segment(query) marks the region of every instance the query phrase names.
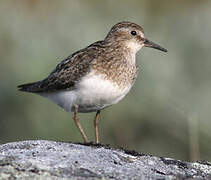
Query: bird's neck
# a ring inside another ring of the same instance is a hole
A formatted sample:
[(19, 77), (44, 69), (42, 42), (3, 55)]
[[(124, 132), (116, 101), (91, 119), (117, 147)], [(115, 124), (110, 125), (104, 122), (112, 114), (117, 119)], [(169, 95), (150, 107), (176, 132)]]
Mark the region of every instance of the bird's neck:
[(141, 48), (137, 48), (135, 44), (131, 43), (118, 42), (118, 41), (116, 42), (109, 43), (107, 44), (108, 49), (107, 49), (109, 54), (113, 54), (113, 56), (115, 56), (117, 61), (125, 61), (123, 62), (129, 64), (127, 65), (132, 65), (132, 66), (136, 65), (136, 55), (137, 51)]

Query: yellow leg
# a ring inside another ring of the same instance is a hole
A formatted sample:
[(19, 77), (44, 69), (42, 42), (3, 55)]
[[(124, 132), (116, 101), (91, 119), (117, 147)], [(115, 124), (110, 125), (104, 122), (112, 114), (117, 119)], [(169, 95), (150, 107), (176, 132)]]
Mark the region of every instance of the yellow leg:
[(98, 128), (99, 121), (98, 121), (100, 113), (100, 111), (97, 111), (96, 115), (94, 119), (94, 123), (95, 133), (95, 143), (98, 144), (99, 143), (99, 139)]
[(75, 107), (74, 110), (75, 108), (74, 113), (74, 119), (73, 117), (75, 124), (79, 130), (84, 140), (84, 142), (86, 142), (87, 144), (88, 140), (88, 139), (85, 133), (84, 132), (84, 131), (79, 121), (78, 116), (78, 106), (77, 105), (73, 106)]

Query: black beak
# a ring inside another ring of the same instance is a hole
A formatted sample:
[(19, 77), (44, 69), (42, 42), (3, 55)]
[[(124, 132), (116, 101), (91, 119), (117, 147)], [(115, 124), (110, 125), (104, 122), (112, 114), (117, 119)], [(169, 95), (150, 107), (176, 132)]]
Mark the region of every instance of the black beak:
[(153, 42), (148, 40), (149, 39), (145, 39), (144, 44), (145, 47), (149, 47), (152, 48), (157, 49), (164, 52), (168, 52), (167, 49), (164, 48), (157, 44)]

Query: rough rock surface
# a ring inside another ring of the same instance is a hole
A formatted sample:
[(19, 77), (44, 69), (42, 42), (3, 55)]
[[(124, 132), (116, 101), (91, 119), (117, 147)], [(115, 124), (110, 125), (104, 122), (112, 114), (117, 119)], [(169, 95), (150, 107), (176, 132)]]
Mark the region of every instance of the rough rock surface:
[(130, 151), (114, 149), (108, 147), (77, 144), (39, 140), (35, 141), (28, 141), (16, 142), (0, 145), (0, 179), (77, 179), (155, 179), (211, 179), (211, 163), (207, 162), (200, 162), (190, 163), (177, 160), (146, 155), (141, 154), (134, 151)]

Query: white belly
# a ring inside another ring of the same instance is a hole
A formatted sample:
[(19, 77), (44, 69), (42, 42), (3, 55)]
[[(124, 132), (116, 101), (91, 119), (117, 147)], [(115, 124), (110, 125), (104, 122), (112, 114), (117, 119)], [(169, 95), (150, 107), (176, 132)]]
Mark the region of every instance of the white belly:
[(41, 95), (48, 98), (60, 106), (64, 109), (69, 112), (72, 112), (74, 109), (73, 105), (78, 105), (78, 111), (81, 112), (91, 112), (103, 109), (104, 108), (113, 104), (115, 104), (121, 100), (129, 91), (131, 87), (131, 85), (121, 89), (115, 84), (108, 80), (106, 80), (102, 78), (98, 75), (93, 75), (91, 74), (84, 77), (77, 86), (75, 90), (69, 91), (62, 91), (51, 93), (43, 94), (39, 94)]

